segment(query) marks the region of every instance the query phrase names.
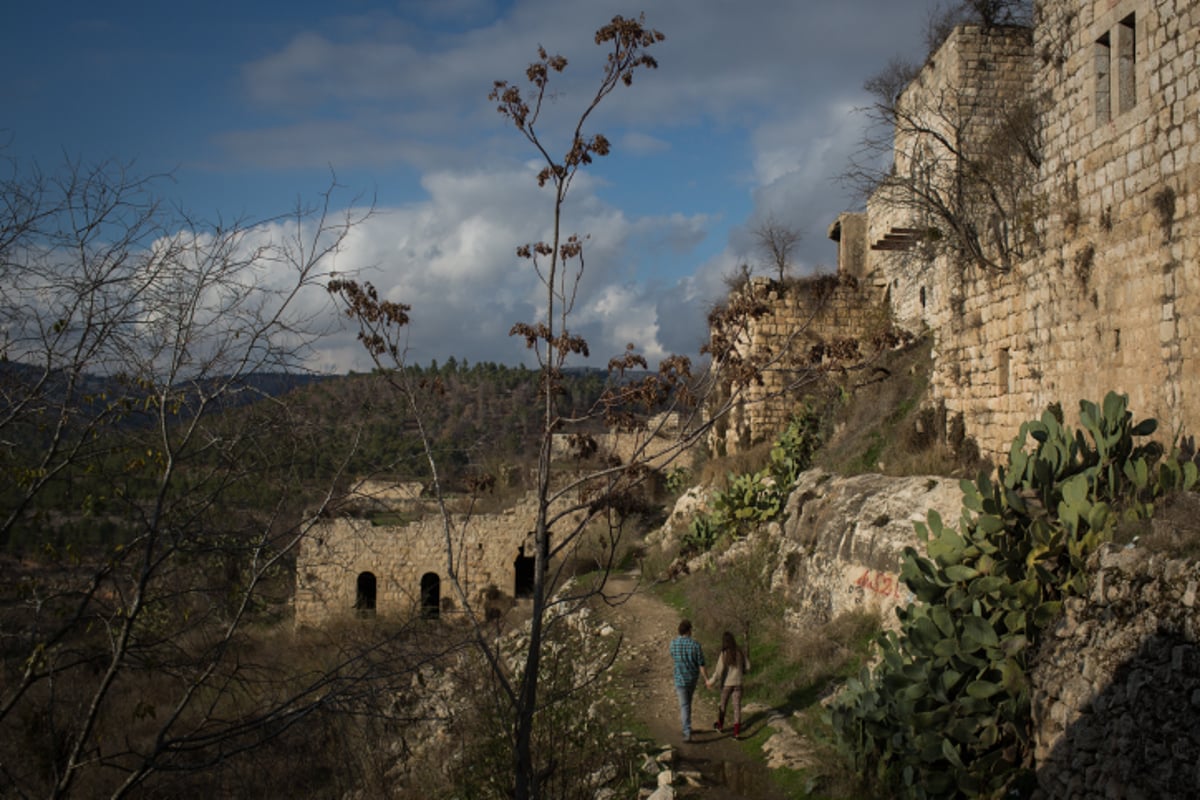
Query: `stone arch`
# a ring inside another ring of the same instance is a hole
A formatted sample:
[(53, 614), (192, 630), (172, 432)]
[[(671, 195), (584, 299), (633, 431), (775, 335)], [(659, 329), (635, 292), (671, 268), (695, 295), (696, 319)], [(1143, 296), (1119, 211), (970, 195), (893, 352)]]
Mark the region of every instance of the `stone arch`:
[(437, 573), (429, 572), (422, 576), (420, 584), (421, 613), (424, 618), (435, 618), (439, 616), (441, 603), (440, 590), (440, 578)]
[(362, 571), (356, 578), (356, 597), (354, 608), (360, 617), (372, 617), (376, 614), (377, 598), (377, 580), (375, 574), (369, 571)]

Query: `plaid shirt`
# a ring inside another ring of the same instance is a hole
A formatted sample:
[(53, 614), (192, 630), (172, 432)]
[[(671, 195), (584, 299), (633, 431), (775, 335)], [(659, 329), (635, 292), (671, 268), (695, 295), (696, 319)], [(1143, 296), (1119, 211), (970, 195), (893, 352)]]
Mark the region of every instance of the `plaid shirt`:
[(678, 636), (670, 642), (670, 654), (674, 662), (674, 682), (676, 686), (685, 687), (694, 687), (698, 680), (700, 667), (706, 664), (700, 644), (689, 636)]

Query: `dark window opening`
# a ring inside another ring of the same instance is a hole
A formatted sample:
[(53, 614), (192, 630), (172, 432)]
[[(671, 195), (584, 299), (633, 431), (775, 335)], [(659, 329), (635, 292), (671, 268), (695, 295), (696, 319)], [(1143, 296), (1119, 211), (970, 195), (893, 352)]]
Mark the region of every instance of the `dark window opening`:
[(1095, 87), (1095, 120), (1097, 125), (1105, 124), (1111, 120), (1111, 50), (1109, 33), (1105, 33), (1096, 41), (1094, 51)]
[(998, 385), (1000, 390), (1006, 394), (1012, 392), (1011, 377), (1011, 356), (1009, 348), (1001, 348), (998, 354)]
[(363, 572), (358, 575), (356, 583), (356, 599), (354, 607), (359, 617), (374, 617), (376, 612), (377, 592), (377, 583), (375, 575), (370, 572)]
[(534, 585), (535, 557), (526, 555), (524, 546), (522, 546), (514, 563), (514, 598), (530, 598), (533, 594)]
[(923, 309), (926, 307), (926, 291), (925, 287), (920, 287), (919, 296), (920, 304)]
[(440, 577), (435, 573), (430, 572), (422, 576), (420, 585), (421, 607), (421, 613), (424, 618), (435, 619), (439, 617), (441, 603), (440, 592)]

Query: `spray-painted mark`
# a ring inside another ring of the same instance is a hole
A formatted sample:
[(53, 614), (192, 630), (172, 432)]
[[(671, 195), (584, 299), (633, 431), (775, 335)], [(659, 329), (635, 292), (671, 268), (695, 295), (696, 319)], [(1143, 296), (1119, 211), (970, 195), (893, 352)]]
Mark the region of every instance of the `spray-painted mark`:
[(900, 582), (890, 574), (876, 570), (866, 569), (855, 583), (856, 586), (869, 590), (879, 595), (891, 597), (899, 601), (903, 599)]

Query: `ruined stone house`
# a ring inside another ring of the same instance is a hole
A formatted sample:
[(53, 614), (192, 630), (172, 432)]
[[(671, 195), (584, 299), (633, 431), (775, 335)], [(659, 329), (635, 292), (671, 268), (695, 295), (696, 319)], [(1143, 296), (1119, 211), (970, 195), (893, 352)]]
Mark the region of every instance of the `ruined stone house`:
[[(464, 611), (464, 600), (449, 581), (451, 560), (466, 598), (478, 615), (497, 614), (531, 594), (535, 556), (533, 532), (538, 508), (535, 496), (529, 495), (513, 507), (497, 513), (454, 513), (444, 520), (434, 504), (420, 498), (421, 485), (365, 481), (354, 486), (342, 506), (346, 513), (316, 522), (298, 551), (295, 597), (295, 621), (298, 626), (314, 626), (355, 618), (455, 615)], [(603, 455), (627, 464), (635, 461), (666, 469), (679, 455), (680, 420), (672, 415), (652, 419), (645, 430), (632, 433), (611, 433), (595, 437)], [(565, 518), (557, 530), (567, 530), (583, 517), (577, 512)], [(573, 567), (566, 559), (580, 556), (575, 552), (555, 559), (552, 567)], [(563, 462), (567, 460), (565, 443), (555, 440), (555, 450)]]
[[(422, 508), (412, 522), (376, 524), (370, 516), (346, 515), (319, 521), (305, 538), (297, 557), (295, 619), (297, 626), (313, 626), (360, 617), (406, 618), (418, 613), (428, 616), (453, 615), (464, 607), (448, 580), (451, 557), (471, 603), (481, 612), (531, 592), (534, 560), (533, 527), (537, 506), (527, 503), (498, 514), (451, 514), (447, 525), (435, 509)], [(405, 506), (395, 505), (386, 510), (402, 511)]]
[[(842, 214), (829, 231), (838, 246), (840, 284), (857, 287), (860, 312), (880, 304), (899, 329), (933, 336), (932, 398), (990, 455), (1002, 458), (1019, 425), (1057, 402), (1072, 421), (1079, 399), (1100, 400), (1109, 389), (1128, 395), (1135, 414), (1158, 418), (1163, 435), (1200, 430), (1200, 330), (1200, 68), (1200, 3), (1195, 0), (1041, 0), (1032, 28), (962, 26), (955, 30), (898, 98), (890, 178), (884, 178), (863, 212)], [(741, 439), (768, 439), (791, 400), (785, 398), (747, 415)], [(785, 308), (758, 323), (749, 348), (809, 321)], [(958, 204), (949, 217), (919, 197), (923, 194)], [(1026, 125), (1016, 148), (1012, 125)]]

